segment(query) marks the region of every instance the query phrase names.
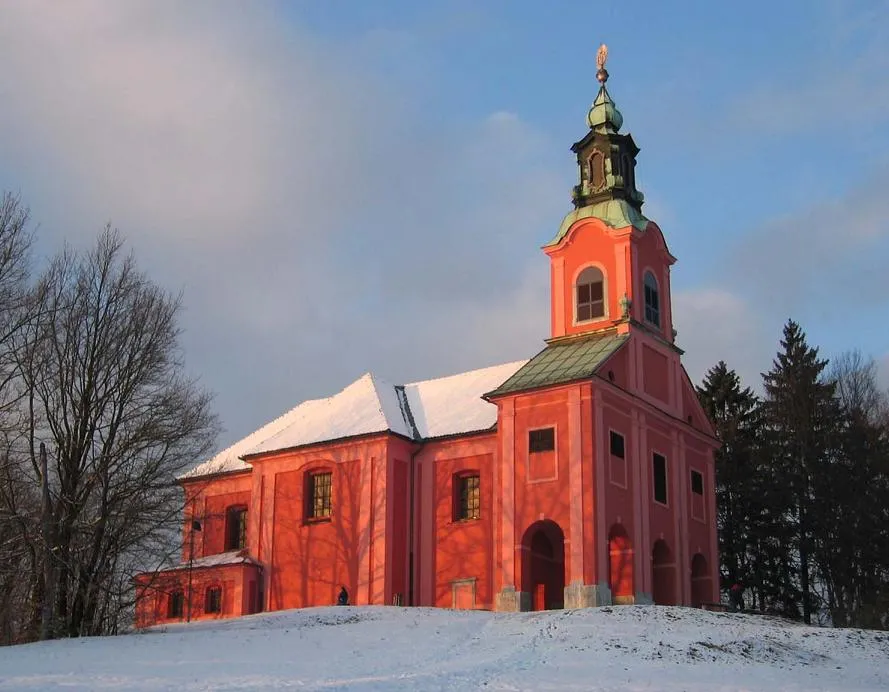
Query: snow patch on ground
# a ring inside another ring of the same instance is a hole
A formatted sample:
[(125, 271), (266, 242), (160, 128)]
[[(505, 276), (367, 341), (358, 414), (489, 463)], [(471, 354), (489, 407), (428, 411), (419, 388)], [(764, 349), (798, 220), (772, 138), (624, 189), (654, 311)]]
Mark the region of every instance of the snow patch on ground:
[(773, 618), (654, 606), (620, 607), (516, 614), (387, 607), (315, 608), (251, 616), (232, 620), (166, 626), (126, 636), (47, 642), (0, 649), (0, 690), (320, 690), (741, 690), (889, 690), (889, 633), (811, 628)]

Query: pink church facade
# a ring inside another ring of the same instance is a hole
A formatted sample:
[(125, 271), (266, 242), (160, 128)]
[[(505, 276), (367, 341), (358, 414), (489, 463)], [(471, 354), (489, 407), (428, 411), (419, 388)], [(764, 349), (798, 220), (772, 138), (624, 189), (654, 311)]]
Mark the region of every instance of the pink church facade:
[(186, 503), (181, 562), (171, 569), (139, 576), (136, 621), (139, 627), (169, 621), (237, 616), (260, 611), (333, 604), (344, 586), (353, 604), (391, 604), (512, 611), (638, 603), (698, 606), (719, 600), (714, 454), (718, 444), (683, 366), (672, 321), (669, 277), (674, 261), (659, 227), (641, 214), (642, 194), (634, 187), (636, 147), (630, 135), (619, 134), (622, 118), (604, 86), (608, 74), (600, 70), (601, 89), (588, 115), (589, 133), (573, 146), (580, 173), (572, 210), (544, 250), (551, 264), (551, 336), (532, 359), (404, 385), (391, 385), (369, 373), (330, 398), (304, 402), (181, 477)]

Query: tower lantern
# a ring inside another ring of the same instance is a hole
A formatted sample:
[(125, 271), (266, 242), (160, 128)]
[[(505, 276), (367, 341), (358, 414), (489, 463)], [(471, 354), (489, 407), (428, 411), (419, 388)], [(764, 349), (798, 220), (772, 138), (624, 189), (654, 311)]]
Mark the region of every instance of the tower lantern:
[(575, 208), (580, 208), (604, 201), (619, 199), (625, 200), (638, 211), (642, 209), (643, 195), (635, 186), (635, 161), (639, 150), (630, 135), (618, 134), (624, 119), (605, 86), (610, 74), (605, 67), (608, 53), (607, 47), (602, 43), (597, 54), (597, 68), (596, 77), (600, 84), (598, 93), (587, 115), (588, 133), (571, 147), (576, 154), (579, 171), (579, 183), (573, 189), (573, 200)]

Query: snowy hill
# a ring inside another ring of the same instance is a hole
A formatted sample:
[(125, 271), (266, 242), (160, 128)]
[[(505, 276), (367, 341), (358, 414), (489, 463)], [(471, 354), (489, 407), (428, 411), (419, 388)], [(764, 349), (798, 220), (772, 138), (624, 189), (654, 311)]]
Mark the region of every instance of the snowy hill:
[(889, 690), (889, 633), (809, 628), (769, 618), (650, 606), (626, 607), (516, 614), (379, 607), (318, 608), (259, 615), (228, 621), (179, 625), (126, 636), (47, 642), (0, 649), (0, 690), (269, 690), (292, 688), (303, 690), (726, 690)]

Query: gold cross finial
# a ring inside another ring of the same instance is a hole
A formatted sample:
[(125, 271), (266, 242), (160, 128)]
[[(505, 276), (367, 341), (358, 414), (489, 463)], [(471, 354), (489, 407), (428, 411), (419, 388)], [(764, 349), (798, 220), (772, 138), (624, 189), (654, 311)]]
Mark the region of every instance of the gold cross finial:
[(608, 78), (608, 73), (605, 67), (608, 55), (608, 49), (607, 47), (603, 42), (598, 49), (596, 58), (597, 70), (596, 77), (599, 82), (604, 85)]

